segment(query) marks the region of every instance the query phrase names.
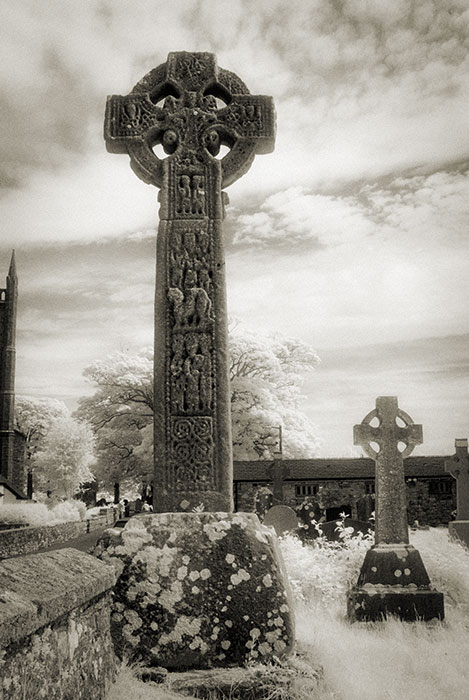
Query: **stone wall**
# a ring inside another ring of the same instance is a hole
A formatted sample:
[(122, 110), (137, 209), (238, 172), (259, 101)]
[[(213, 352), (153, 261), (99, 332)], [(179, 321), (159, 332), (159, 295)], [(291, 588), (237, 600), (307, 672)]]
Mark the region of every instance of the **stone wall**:
[(101, 515), (82, 521), (75, 521), (46, 526), (21, 528), (0, 531), (0, 560), (19, 555), (30, 554), (51, 547), (57, 543), (65, 542), (97, 529), (113, 525), (117, 517), (115, 509), (109, 508)]
[[(416, 519), (422, 525), (435, 526), (439, 524), (446, 524), (452, 520), (452, 513), (456, 508), (456, 488), (454, 483), (447, 478), (439, 479), (407, 479), (407, 498), (408, 522), (412, 525)], [(317, 505), (322, 504), (324, 513), (330, 508), (350, 505), (351, 517), (356, 518), (360, 516), (357, 507), (358, 501), (370, 493), (370, 480), (366, 479), (360, 480), (314, 480), (314, 493), (300, 498), (296, 493), (296, 484), (309, 483), (313, 485), (312, 481), (305, 482), (283, 481), (283, 503), (293, 508), (306, 500)], [(255, 512), (255, 496), (258, 489), (272, 488), (274, 484), (265, 482), (259, 483), (240, 482), (236, 484), (237, 502), (237, 510), (241, 512)]]
[(115, 675), (115, 664), (110, 632), (109, 614), (110, 592), (115, 582), (115, 570), (89, 555), (70, 548), (15, 558), (0, 563), (0, 696), (3, 700), (34, 699), (47, 698), (51, 700), (104, 700)]
[(447, 524), (453, 519), (452, 513), (456, 508), (456, 488), (454, 483), (450, 492), (437, 493), (439, 492), (432, 493), (432, 486), (438, 486), (437, 482), (423, 481), (417, 480), (412, 484), (407, 482), (407, 502), (408, 520), (409, 524), (413, 524), (416, 519), (420, 524), (434, 526), (441, 524)]

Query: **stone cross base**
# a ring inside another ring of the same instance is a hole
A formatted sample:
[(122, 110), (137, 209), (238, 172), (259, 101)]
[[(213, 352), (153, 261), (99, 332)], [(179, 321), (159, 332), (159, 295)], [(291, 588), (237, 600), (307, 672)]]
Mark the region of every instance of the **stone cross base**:
[(444, 619), (444, 611), (443, 594), (433, 590), (408, 589), (408, 587), (372, 586), (366, 589), (355, 587), (348, 592), (347, 601), (347, 610), (348, 618), (352, 621), (379, 621), (390, 615), (394, 615), (404, 621), (429, 621), (433, 619)]
[(290, 653), (294, 642), (293, 608), (288, 583), (274, 533), (262, 525), (255, 514), (247, 513), (167, 513), (139, 515), (131, 518), (123, 529), (114, 528), (106, 531), (96, 547), (94, 554), (115, 567), (119, 575), (114, 591), (111, 619), (111, 631), (117, 654), (150, 667), (162, 667), (170, 670), (201, 669), (222, 666), (241, 666), (250, 661), (265, 663), (275, 657), (285, 657)]
[(451, 539), (455, 540), (469, 548), (469, 520), (458, 520), (449, 522), (449, 534)]
[(405, 621), (444, 619), (444, 609), (443, 594), (431, 589), (429, 578), (419, 552), (410, 544), (381, 544), (373, 547), (367, 552), (356, 586), (349, 590), (347, 596), (347, 613), (350, 621), (373, 621), (385, 618), (389, 615), (395, 615)]

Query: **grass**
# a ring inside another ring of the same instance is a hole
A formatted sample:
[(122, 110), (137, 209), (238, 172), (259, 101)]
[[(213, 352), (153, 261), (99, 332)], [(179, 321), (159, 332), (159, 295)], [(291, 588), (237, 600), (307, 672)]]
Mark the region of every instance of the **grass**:
[[(345, 546), (341, 547), (318, 540), (315, 544), (303, 545), (295, 537), (287, 536), (280, 543), (296, 601), (298, 654), (286, 665), (297, 672), (293, 686), (287, 691), (273, 684), (271, 697), (280, 700), (387, 700), (465, 700), (469, 695), (469, 551), (448, 539), (448, 532), (444, 527), (411, 533), (411, 543), (419, 550), (433, 585), (445, 595), (445, 622), (419, 623), (403, 623), (394, 618), (380, 623), (349, 623), (345, 617), (345, 594), (349, 586), (355, 582), (366, 550), (371, 544), (366, 538), (352, 540), (345, 535)], [(117, 681), (107, 700), (153, 700), (179, 698), (167, 689), (137, 681), (134, 670), (123, 665)], [(323, 672), (312, 688), (308, 675), (309, 671), (313, 676), (319, 667)]]

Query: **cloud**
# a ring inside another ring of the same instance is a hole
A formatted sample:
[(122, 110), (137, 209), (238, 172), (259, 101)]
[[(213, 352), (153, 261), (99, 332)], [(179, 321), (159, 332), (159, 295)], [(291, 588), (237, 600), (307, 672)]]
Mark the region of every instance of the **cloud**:
[(296, 187), (275, 193), (267, 198), (261, 206), (259, 211), (249, 214), (240, 214), (237, 218), (233, 241), (234, 245), (255, 245), (291, 248), (307, 246), (320, 247), (347, 243), (367, 235), (371, 232), (371, 223), (367, 221), (365, 209), (357, 202), (345, 197), (337, 197), (308, 193), (304, 188)]

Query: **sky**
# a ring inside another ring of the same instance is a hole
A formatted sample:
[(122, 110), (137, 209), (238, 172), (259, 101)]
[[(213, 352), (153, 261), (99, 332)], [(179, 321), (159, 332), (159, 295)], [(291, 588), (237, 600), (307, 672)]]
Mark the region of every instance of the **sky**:
[(301, 339), (316, 348), (322, 362), (305, 381), (303, 409), (316, 425), (323, 444), (321, 456), (355, 455), (351, 429), (373, 408), (377, 395), (397, 395), (402, 409), (423, 425), (424, 441), (417, 454), (453, 454), (454, 438), (469, 435), (469, 274), (469, 0), (259, 0), (112, 0), (42, 0), (7, 0), (0, 5), (0, 91), (2, 122), (0, 133), (0, 281), (7, 272), (11, 250), (15, 247), (20, 286), (17, 344), (17, 393), (62, 399), (73, 409), (79, 397), (93, 391), (81, 374), (88, 364), (120, 350), (133, 352), (152, 344), (155, 243), (158, 216), (157, 189), (140, 181), (130, 169), (128, 156), (106, 153), (102, 133), (106, 95), (127, 93), (150, 70), (165, 61), (169, 51), (208, 51), (217, 54), (218, 65), (238, 74), (253, 94), (272, 95), (278, 116), (275, 152), (257, 156), (248, 173), (227, 189), (230, 201), (224, 221), (229, 315), (265, 334), (275, 332)]

